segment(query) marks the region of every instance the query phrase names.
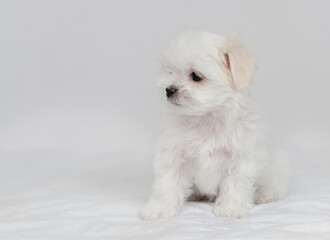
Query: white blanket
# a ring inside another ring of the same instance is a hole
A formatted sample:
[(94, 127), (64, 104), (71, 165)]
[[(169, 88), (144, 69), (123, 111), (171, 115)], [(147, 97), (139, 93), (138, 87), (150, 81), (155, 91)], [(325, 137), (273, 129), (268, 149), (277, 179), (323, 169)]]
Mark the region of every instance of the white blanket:
[(18, 152), (2, 154), (1, 158), (0, 187), (0, 240), (23, 239), (45, 240), (52, 239), (135, 239), (257, 239), (330, 239), (330, 162), (326, 154), (303, 154), (292, 150), (292, 175), (289, 195), (281, 201), (255, 206), (248, 215), (239, 219), (216, 218), (212, 212), (213, 203), (203, 202), (190, 202), (185, 204), (179, 215), (169, 219), (156, 221), (142, 221), (139, 217), (139, 212), (149, 194), (152, 178), (151, 157), (147, 154), (108, 154), (96, 156), (53, 151), (33, 152)]

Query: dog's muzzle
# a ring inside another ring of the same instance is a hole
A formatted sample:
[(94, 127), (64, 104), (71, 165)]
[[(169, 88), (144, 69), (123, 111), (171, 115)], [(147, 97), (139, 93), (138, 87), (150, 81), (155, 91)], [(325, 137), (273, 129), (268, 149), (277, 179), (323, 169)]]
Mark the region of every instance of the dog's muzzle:
[(166, 95), (168, 98), (172, 96), (176, 91), (177, 93), (177, 89), (175, 87), (171, 86), (167, 88), (166, 89)]

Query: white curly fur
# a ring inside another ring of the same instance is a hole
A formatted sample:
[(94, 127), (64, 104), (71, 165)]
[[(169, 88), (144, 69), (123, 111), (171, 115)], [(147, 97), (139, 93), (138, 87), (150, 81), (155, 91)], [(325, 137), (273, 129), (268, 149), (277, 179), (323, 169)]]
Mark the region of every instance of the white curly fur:
[[(166, 102), (165, 123), (161, 133), (154, 162), (154, 172), (155, 176), (151, 196), (142, 211), (142, 219), (158, 219), (175, 215), (187, 199), (197, 200), (204, 199), (215, 200), (214, 211), (216, 216), (230, 217), (237, 218), (247, 213), (254, 203), (263, 203), (276, 200), (284, 196), (286, 192), (287, 167), (284, 155), (265, 142), (264, 132), (259, 121), (259, 116), (252, 106), (248, 92), (248, 88), (255, 66), (255, 58), (251, 51), (234, 36), (224, 37), (206, 32), (188, 30), (178, 35), (170, 45), (169, 49), (163, 55), (162, 64), (165, 75), (158, 83), (165, 93), (165, 89), (171, 86), (178, 90)], [(202, 77), (201, 81), (195, 82), (192, 78), (192, 71)]]

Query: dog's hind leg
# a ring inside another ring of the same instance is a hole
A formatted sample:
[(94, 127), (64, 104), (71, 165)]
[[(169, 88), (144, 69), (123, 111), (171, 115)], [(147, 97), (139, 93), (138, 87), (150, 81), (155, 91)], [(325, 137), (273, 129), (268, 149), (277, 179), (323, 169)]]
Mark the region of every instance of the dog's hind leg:
[(281, 199), (285, 196), (287, 192), (288, 178), (289, 166), (287, 158), (286, 153), (281, 151), (277, 151), (274, 156), (269, 163), (261, 176), (257, 180), (256, 184), (255, 201), (256, 204), (260, 204), (269, 202)]

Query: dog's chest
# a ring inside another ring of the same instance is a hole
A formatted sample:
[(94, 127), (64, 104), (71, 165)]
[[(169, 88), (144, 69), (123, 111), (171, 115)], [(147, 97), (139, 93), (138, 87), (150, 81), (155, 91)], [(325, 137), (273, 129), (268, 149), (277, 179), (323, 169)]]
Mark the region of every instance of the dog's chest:
[(226, 164), (230, 156), (229, 152), (223, 147), (224, 133), (221, 126), (207, 125), (202, 125), (197, 128), (191, 128), (187, 133), (187, 139), (185, 151), (185, 154), (191, 166), (194, 184), (202, 194), (211, 195), (216, 195), (219, 190), (219, 186), (226, 170)]
[(225, 165), (226, 159), (225, 153), (220, 149), (211, 151), (207, 154), (201, 154), (195, 159), (191, 162), (192, 168), (193, 184), (196, 186), (200, 193), (207, 195), (217, 195), (226, 169)]
[(213, 158), (218, 156), (222, 154), (223, 144), (225, 139), (224, 128), (223, 124), (215, 119), (211, 118), (207, 118), (206, 120), (202, 121), (198, 124), (192, 125), (187, 125), (183, 127), (182, 133), (184, 141), (184, 150), (186, 155), (190, 158), (196, 159), (201, 158)]

